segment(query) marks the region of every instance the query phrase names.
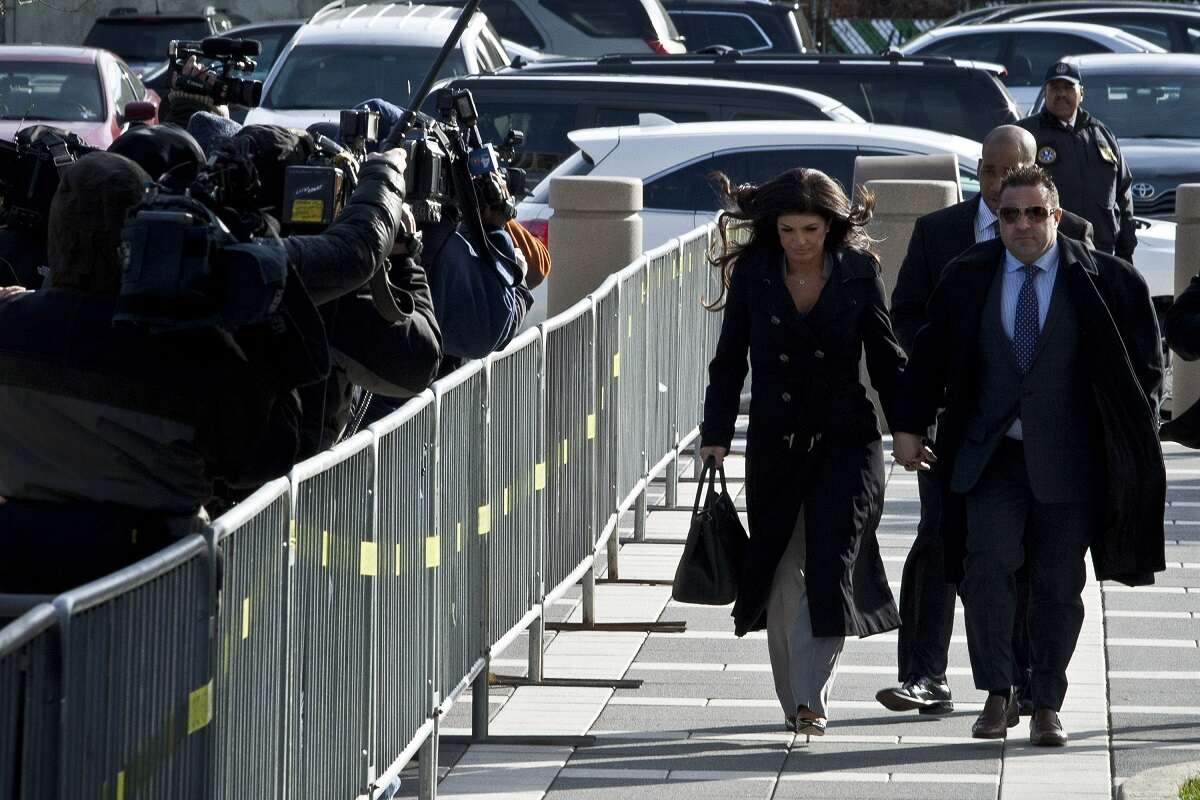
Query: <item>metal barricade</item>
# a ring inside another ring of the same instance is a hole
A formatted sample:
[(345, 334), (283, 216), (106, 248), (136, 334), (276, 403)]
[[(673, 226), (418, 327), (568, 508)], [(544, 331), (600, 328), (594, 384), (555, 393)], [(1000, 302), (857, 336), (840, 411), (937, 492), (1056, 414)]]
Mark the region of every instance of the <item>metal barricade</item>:
[(440, 539), (440, 551), (438, 640), (441, 648), (440, 686), (443, 708), (447, 708), (469, 685), (484, 663), (482, 583), (483, 579), (482, 536), (486, 527), (479, 524), (490, 517), (491, 501), (484, 495), (489, 467), (484, 432), (486, 379), (483, 361), (474, 361), (434, 384), (437, 412), (437, 442), (435, 495), (437, 504), (435, 528)]
[(285, 588), (291, 515), (290, 481), (282, 478), (269, 483), (214, 522), (208, 532), (217, 570), (217, 634), (215, 643), (214, 700), (213, 788), (215, 798), (234, 800), (249, 797), (271, 800), (282, 796), (285, 737), (283, 727), (285, 700), (287, 598)]
[(592, 302), (584, 300), (544, 325), (546, 402), (546, 451), (547, 523), (545, 528), (546, 564), (545, 587), (550, 595), (565, 582), (573, 583), (579, 578), (571, 574), (584, 563), (589, 564), (595, 548), (594, 516), (592, 507), (595, 445), (595, 403)]
[(194, 534), (160, 552), (104, 578), (61, 595), (54, 602), (63, 639), (62, 687), (63, 727), (60, 748), (58, 793), (60, 797), (143, 798), (207, 798), (211, 795), (209, 753), (214, 709), (210, 631), (212, 574), (208, 541)]
[(475, 679), (483, 707), (475, 709), (472, 730), (486, 736), (487, 661), (530, 627), (530, 681), (542, 680), (540, 649), (545, 603), (584, 576), (584, 626), (594, 624), (593, 559), (597, 548), (609, 544), (609, 578), (616, 578), (616, 521), (636, 498), (643, 514), (647, 482), (675, 457), (696, 436), (706, 374), (722, 317), (703, 308), (719, 291), (719, 272), (707, 265), (711, 225), (647, 254), (604, 282), (589, 298), (485, 360), (468, 364), (366, 431), (294, 468), (289, 477), (269, 483), (199, 535), (35, 609), (0, 631), (0, 790), (26, 800), (81, 794), (103, 798), (265, 798), (285, 800), (390, 796), (399, 772), (422, 746), (422, 797), (435, 793), (438, 719)]
[(648, 317), (647, 296), (648, 292), (646, 258), (642, 257), (618, 274), (618, 346), (612, 356), (613, 362), (611, 370), (616, 382), (614, 395), (617, 403), (617, 495), (619, 504), (624, 505), (635, 496), (641, 494), (647, 469), (647, 321)]
[(595, 387), (596, 453), (596, 469), (593, 487), (595, 498), (594, 508), (598, 545), (604, 544), (608, 536), (615, 536), (615, 513), (618, 502), (618, 449), (620, 445), (617, 406), (618, 402), (617, 383), (619, 370), (620, 328), (620, 307), (617, 278), (609, 277), (592, 297), (593, 315), (595, 321), (594, 368)]
[(378, 483), (376, 532), (379, 556), (375, 699), (377, 720), (375, 764), (383, 769), (377, 783), (387, 785), (412, 757), (420, 745), (432, 734), (438, 633), (435, 606), (440, 551), (434, 525), (435, 402), (432, 392), (426, 392), (369, 429), (376, 438)]
[(289, 545), (289, 655), (285, 674), (290, 685), (287, 709), (289, 800), (320, 797), (354, 797), (369, 781), (372, 725), (372, 636), (375, 580), (378, 569), (378, 553), (374, 533), (374, 435), (364, 431), (332, 449), (297, 465), (292, 472), (294, 532)]
[(525, 628), (531, 622), (540, 594), (540, 573), (536, 556), (536, 526), (539, 520), (537, 511), (539, 499), (534, 489), (539, 462), (541, 419), (543, 406), (539, 376), (542, 371), (543, 342), (539, 331), (531, 330), (516, 339), (503, 351), (489, 357), (489, 411), (487, 451), (490, 455), (489, 486), (487, 494), (491, 499), (490, 530), (485, 540), (488, 557), (487, 603), (488, 623), (486, 642), (493, 646), (511, 632)]
[(0, 630), (0, 797), (16, 800), (52, 800), (58, 796), (57, 790), (61, 649), (55, 609), (47, 604), (40, 604)]

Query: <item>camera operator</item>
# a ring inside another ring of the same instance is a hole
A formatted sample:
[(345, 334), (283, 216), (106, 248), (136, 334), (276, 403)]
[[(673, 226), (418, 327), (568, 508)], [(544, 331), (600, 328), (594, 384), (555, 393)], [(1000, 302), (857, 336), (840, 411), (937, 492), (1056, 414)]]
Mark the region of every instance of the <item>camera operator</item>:
[[(335, 444), (349, 423), (355, 385), (385, 397), (410, 398), (426, 388), (435, 378), (442, 355), (442, 340), (424, 268), (408, 254), (403, 244), (416, 227), (403, 202), (404, 151), (396, 149), (367, 157), (358, 175), (358, 186), (344, 212), (320, 235), (289, 235), (281, 241), (324, 319), (333, 365), (328, 380), (301, 388), (302, 407), (301, 456), (305, 457)], [(253, 160), (258, 179), (257, 207), (281, 219), (287, 166), (308, 164), (315, 144), (307, 133), (274, 126), (246, 126), (221, 147), (244, 147)], [(387, 260), (388, 277), (396, 307), (393, 320), (382, 317), (366, 284), (369, 275), (352, 268), (368, 250), (377, 265)], [(357, 219), (367, 220), (361, 207), (371, 198), (397, 210), (397, 223), (372, 232), (364, 241), (348, 226)], [(386, 181), (379, 177), (386, 167)]]
[(0, 592), (47, 594), (63, 591), (116, 570), (199, 528), (217, 480), (249, 486), (287, 471), (297, 448), (298, 403), (272, 362), (255, 362), (226, 330), (213, 326), (154, 333), (139, 325), (114, 325), (122, 271), (122, 233), (128, 211), (141, 201), (150, 176), (126, 157), (110, 153), (91, 153), (64, 170), (48, 216), (49, 288), (35, 292), (7, 289), (0, 298), (0, 514)]

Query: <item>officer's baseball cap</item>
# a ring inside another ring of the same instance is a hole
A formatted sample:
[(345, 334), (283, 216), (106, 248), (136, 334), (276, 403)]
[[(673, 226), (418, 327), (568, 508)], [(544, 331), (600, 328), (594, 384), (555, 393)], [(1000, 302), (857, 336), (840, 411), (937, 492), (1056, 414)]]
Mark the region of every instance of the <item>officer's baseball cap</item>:
[(1044, 82), (1044, 84), (1057, 79), (1066, 80), (1078, 85), (1081, 84), (1081, 77), (1077, 67), (1074, 63), (1063, 61), (1059, 61), (1048, 68)]

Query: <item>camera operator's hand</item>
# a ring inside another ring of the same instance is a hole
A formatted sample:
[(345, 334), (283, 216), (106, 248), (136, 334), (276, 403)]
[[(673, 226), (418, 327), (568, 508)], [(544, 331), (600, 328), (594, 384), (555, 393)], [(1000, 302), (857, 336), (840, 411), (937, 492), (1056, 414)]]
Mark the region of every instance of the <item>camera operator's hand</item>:
[(29, 291), (31, 291), (22, 286), (7, 286), (3, 287), (0, 287), (0, 300), (7, 299), (7, 298), (20, 295)]
[(368, 155), (364, 163), (365, 166), (377, 161), (383, 161), (392, 166), (400, 172), (403, 173), (406, 167), (407, 154), (403, 148), (396, 147), (384, 152), (374, 153)]
[(394, 256), (410, 256), (419, 257), (420, 253), (418, 240), (414, 246), (414, 236), (417, 232), (417, 224), (411, 208), (406, 203), (402, 209), (400, 221), (400, 229), (389, 255)]
[(492, 228), (503, 228), (507, 222), (507, 217), (502, 209), (495, 207), (487, 207), (480, 210), (480, 217), (485, 226)]

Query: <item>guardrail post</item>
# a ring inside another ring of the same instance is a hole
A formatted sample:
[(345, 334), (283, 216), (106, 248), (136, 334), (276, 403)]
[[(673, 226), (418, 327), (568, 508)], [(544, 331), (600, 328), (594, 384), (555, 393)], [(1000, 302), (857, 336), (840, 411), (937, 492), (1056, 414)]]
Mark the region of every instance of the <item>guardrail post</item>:
[(633, 542), (644, 542), (646, 538), (647, 506), (647, 487), (643, 489), (636, 499), (634, 509), (634, 517)]
[(548, 515), (546, 494), (540, 481), (545, 480), (548, 415), (548, 404), (546, 380), (547, 360), (546, 333), (543, 326), (541, 330), (538, 364), (538, 398), (537, 465), (533, 486), (534, 498), (534, 525), (535, 529), (533, 562), (536, 599), (535, 605), (540, 609), (538, 616), (530, 626), (528, 640), (528, 678), (533, 681), (542, 681), (544, 676), (543, 652), (544, 648), (546, 606), (545, 566), (548, 531)]
[(607, 563), (606, 576), (608, 580), (616, 581), (620, 579), (619, 570), (619, 530), (615, 528), (609, 537), (606, 544), (606, 551)]
[(485, 741), (489, 734), (490, 712), (490, 657), (486, 657), (485, 662), (485, 667), (474, 680), (472, 686), (472, 740), (477, 741)]
[(592, 560), (592, 565), (585, 574), (582, 580), (582, 620), (584, 625), (594, 625), (596, 621), (595, 608), (595, 566), (596, 558), (593, 553)]

